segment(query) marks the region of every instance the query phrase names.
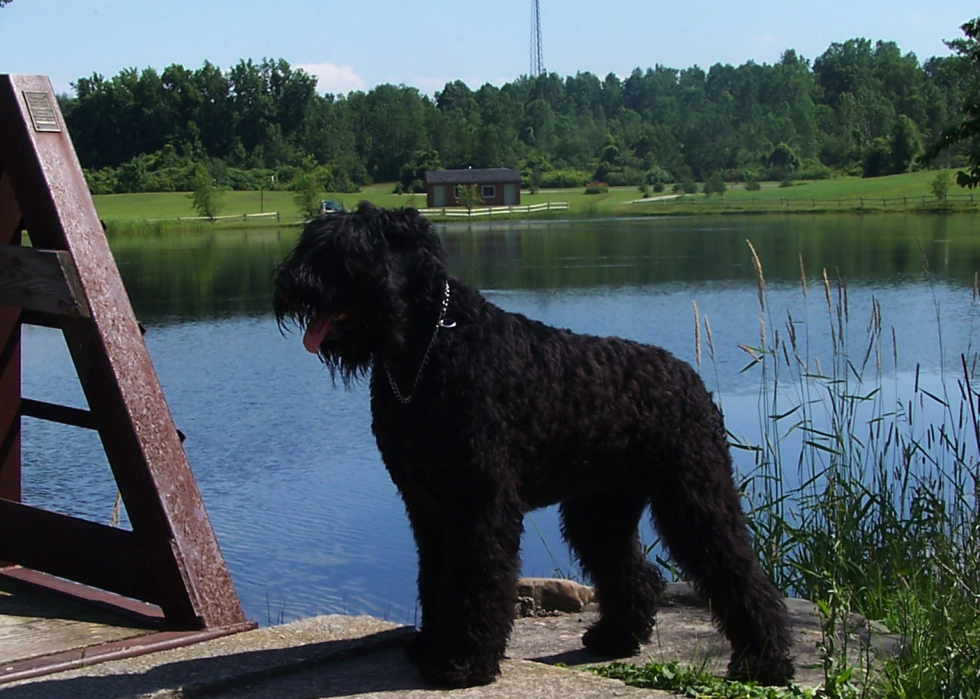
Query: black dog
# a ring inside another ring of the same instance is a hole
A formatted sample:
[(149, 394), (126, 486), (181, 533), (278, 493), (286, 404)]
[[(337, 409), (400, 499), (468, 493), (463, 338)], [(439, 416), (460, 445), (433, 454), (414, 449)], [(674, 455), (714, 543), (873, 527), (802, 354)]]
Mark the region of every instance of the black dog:
[(530, 510), (560, 502), (561, 531), (597, 590), (601, 617), (582, 637), (587, 649), (603, 656), (631, 656), (650, 636), (664, 579), (641, 553), (637, 525), (647, 505), (666, 546), (710, 603), (714, 619), (733, 645), (729, 676), (780, 684), (793, 675), (786, 610), (779, 594), (765, 577), (755, 557), (734, 482), (723, 419), (695, 370), (663, 349), (626, 340), (579, 335), (503, 311), (446, 271), (444, 249), (426, 221), (414, 210), (383, 210), (362, 203), (355, 212), (327, 215), (310, 222), (275, 276), (274, 310), (281, 329), (294, 322), (305, 330), (304, 344), (346, 383), (369, 374), (374, 433), (384, 462), (405, 503), (418, 550), (421, 629), (407, 651), (428, 681), (445, 687), (490, 683), (497, 674), (514, 619), (523, 515)]

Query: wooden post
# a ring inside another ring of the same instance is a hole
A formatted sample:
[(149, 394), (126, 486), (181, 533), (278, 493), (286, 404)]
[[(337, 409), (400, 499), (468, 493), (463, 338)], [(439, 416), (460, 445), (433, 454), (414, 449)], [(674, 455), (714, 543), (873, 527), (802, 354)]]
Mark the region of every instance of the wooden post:
[[(89, 407), (81, 416), (60, 407), (21, 400), (18, 373), (9, 373), (19, 350), (20, 322), (26, 322), (19, 308), (3, 311), (0, 340), (3, 344), (3, 413), (0, 424), (9, 460), (15, 456), (20, 415), (28, 415), (27, 405), (33, 406), (31, 416), (84, 425), (97, 430), (133, 528), (130, 532), (20, 504), (19, 497), (0, 499), (0, 557), (27, 568), (159, 606), (172, 628), (181, 630), (242, 629), (252, 626), (244, 616), (99, 219), (49, 81), (45, 77), (0, 75), (0, 244), (1, 269), (14, 271), (7, 285), (0, 285), (0, 303), (23, 307), (63, 333)], [(16, 245), (22, 225), (28, 232), (33, 248), (20, 250)], [(39, 275), (53, 280), (43, 295), (35, 292)], [(17, 487), (12, 477), (4, 476), (8, 495)], [(10, 406), (16, 406), (16, 417), (11, 419)]]
[[(21, 501), (21, 444), (20, 397), (21, 375), (20, 308), (0, 304), (0, 498), (16, 502)], [(19, 246), (21, 237), (21, 216), (7, 172), (0, 172), (0, 245)], [(0, 282), (6, 275), (6, 270), (0, 270)]]

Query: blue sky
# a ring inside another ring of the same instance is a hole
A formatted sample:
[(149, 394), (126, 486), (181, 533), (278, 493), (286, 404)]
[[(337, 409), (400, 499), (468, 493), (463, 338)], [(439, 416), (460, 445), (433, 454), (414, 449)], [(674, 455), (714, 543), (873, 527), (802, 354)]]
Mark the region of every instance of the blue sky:
[[(276, 0), (225, 2), (204, 0), (15, 0), (0, 10), (0, 73), (48, 74), (56, 91), (70, 92), (70, 82), (96, 72), (109, 77), (128, 67), (162, 69), (175, 62), (193, 70), (208, 60), (225, 70), (242, 59), (280, 58), (317, 76), (321, 92), (343, 93), (384, 83), (407, 84), (431, 95), (449, 81), (461, 78), (474, 89), (487, 82), (500, 85), (530, 71), (531, 0), (418, 0)], [(857, 37), (895, 41), (903, 52), (913, 52), (921, 59), (949, 53), (942, 40), (962, 37), (959, 25), (980, 14), (977, 3), (955, 0), (930, 3), (925, 0), (815, 0), (747, 0), (660, 2), (629, 0), (540, 0), (545, 68), (565, 76), (588, 70), (602, 77), (611, 72), (625, 77), (635, 68), (661, 64), (677, 68), (743, 62), (774, 63), (788, 47), (812, 61), (832, 43)]]

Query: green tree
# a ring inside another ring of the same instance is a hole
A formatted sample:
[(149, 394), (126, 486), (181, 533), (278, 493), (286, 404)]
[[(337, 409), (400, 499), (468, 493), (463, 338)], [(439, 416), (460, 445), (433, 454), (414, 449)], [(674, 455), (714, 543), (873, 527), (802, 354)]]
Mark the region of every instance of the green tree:
[(891, 173), (892, 161), (891, 147), (887, 139), (879, 137), (874, 139), (866, 150), (864, 157), (862, 173), (862, 177), (877, 177), (886, 175)]
[(462, 185), (458, 188), (456, 198), (457, 203), (466, 206), (469, 211), (476, 207), (481, 206), (485, 203), (479, 191), (479, 187), (475, 184), (469, 185)]
[(893, 126), (889, 141), (892, 163), (891, 174), (899, 174), (908, 172), (922, 151), (922, 144), (919, 131), (914, 121), (905, 115), (900, 115)]
[(228, 73), (230, 92), (230, 99), (236, 115), (236, 134), (248, 153), (264, 142), (270, 125), (275, 122), (276, 104), (269, 92), (266, 78), (260, 66), (250, 59), (237, 63)]
[(300, 212), (307, 218), (312, 218), (318, 214), (322, 191), (322, 185), (315, 169), (315, 164), (311, 160), (307, 160), (303, 171), (293, 179), (290, 188), (293, 194), (293, 200)]
[(200, 165), (196, 168), (192, 182), (192, 191), (190, 195), (195, 211), (201, 216), (213, 219), (218, 213), (223, 192), (218, 186), (209, 170), (204, 165)]
[(377, 181), (393, 181), (398, 179), (403, 167), (410, 163), (415, 152), (429, 150), (429, 141), (426, 129), (427, 113), (434, 108), (432, 102), (415, 88), (382, 84), (365, 95), (357, 94), (349, 96), (354, 115), (357, 150), (372, 178)]
[[(960, 124), (943, 132), (938, 142), (925, 153), (925, 158), (930, 160), (944, 150), (959, 144), (965, 144), (969, 147), (967, 155), (970, 165), (968, 169), (957, 172), (956, 181), (959, 186), (971, 189), (980, 186), (980, 147), (977, 142), (980, 138), (980, 93), (975, 89), (969, 92), (962, 109), (964, 117)], [(965, 38), (946, 42), (948, 46), (969, 64), (974, 88), (980, 86), (980, 17), (961, 25)]]
[(794, 149), (785, 143), (779, 143), (768, 156), (767, 160), (768, 166), (774, 170), (777, 178), (781, 178), (797, 171), (800, 166), (800, 160)]
[(401, 187), (402, 192), (420, 193), (426, 191), (425, 176), (426, 171), (432, 171), (442, 169), (442, 165), (437, 151), (433, 150), (416, 151), (409, 163), (402, 167), (398, 183)]
[(548, 102), (542, 99), (538, 99), (531, 102), (525, 107), (521, 127), (521, 140), (529, 145), (546, 151), (551, 149), (555, 136), (555, 118), (552, 108)]
[(476, 92), (475, 99), (480, 108), (481, 124), (476, 131), (473, 152), (473, 167), (514, 167), (517, 163), (520, 150), (516, 125), (519, 121), (517, 113), (519, 106), (508, 99), (508, 93), (489, 84), (485, 84)]

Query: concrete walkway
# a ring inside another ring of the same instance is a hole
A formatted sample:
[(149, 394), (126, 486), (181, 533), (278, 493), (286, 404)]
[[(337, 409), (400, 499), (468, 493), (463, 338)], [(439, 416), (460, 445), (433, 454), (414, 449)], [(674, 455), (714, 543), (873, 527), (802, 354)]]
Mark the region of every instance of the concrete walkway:
[[(415, 667), (405, 661), (400, 647), (413, 630), (370, 617), (323, 616), (130, 659), (114, 661), (0, 687), (1, 699), (48, 699), (55, 696), (76, 699), (185, 699), (189, 697), (311, 699), (334, 697), (421, 699), (442, 696), (451, 692), (429, 689), (420, 681)], [(575, 669), (599, 661), (581, 648), (580, 636), (596, 616), (588, 609), (582, 612), (520, 619), (516, 624), (500, 679), (490, 686), (451, 691), (452, 696), (585, 699), (605, 697), (664, 697), (668, 694), (633, 688)], [(671, 585), (661, 610), (653, 641), (630, 661), (639, 663), (674, 660), (706, 667), (710, 671), (723, 674), (729, 651), (726, 641), (712, 629), (707, 611), (701, 607), (685, 585)], [(822, 681), (818, 644), (822, 637), (814, 604), (799, 600), (788, 600), (794, 632), (798, 684), (814, 687)], [(855, 663), (865, 656), (896, 652), (900, 642), (882, 629), (853, 616), (845, 634)]]

